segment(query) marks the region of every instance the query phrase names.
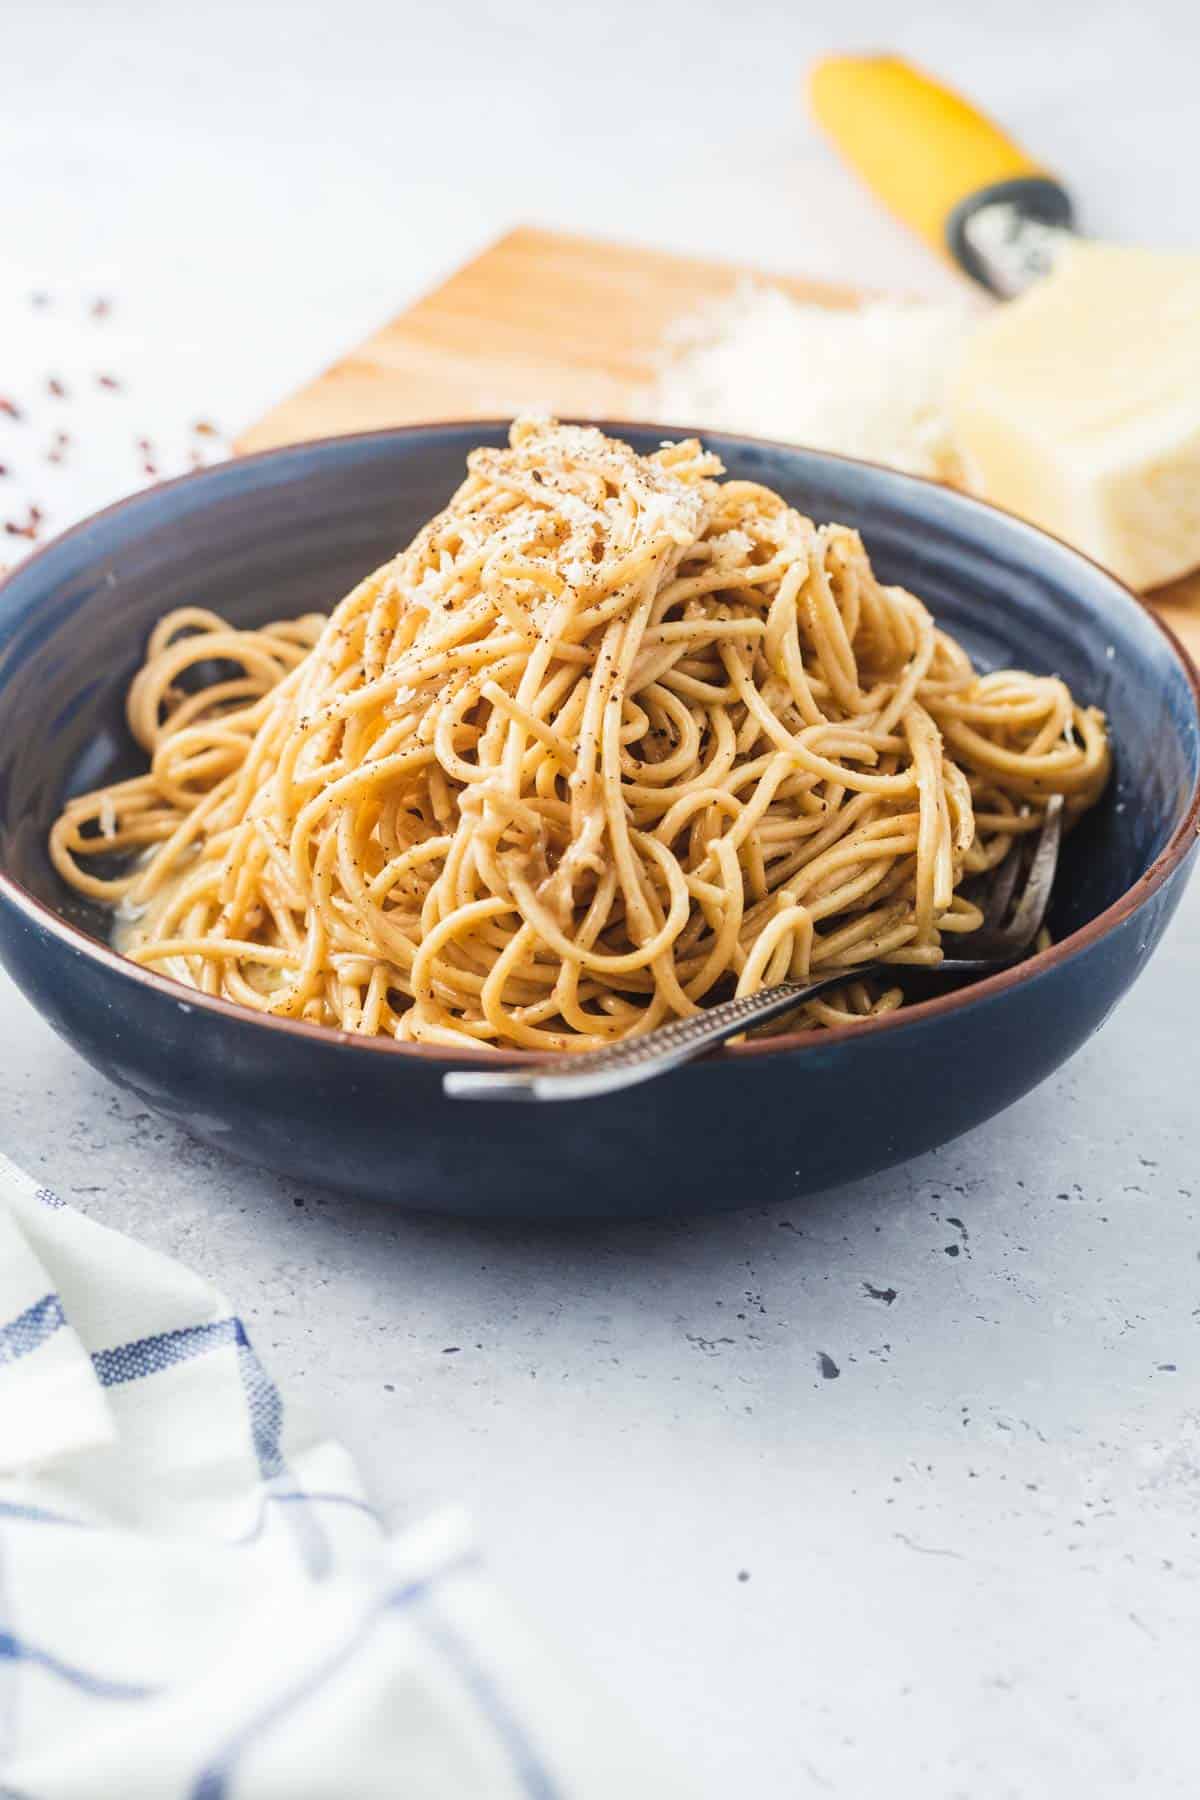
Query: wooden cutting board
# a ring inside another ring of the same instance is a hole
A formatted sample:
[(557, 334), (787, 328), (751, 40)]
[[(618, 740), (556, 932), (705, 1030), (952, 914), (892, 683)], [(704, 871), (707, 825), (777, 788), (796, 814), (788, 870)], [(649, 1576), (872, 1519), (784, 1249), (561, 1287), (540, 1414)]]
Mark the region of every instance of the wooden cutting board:
[[(525, 410), (621, 419), (646, 416), (639, 395), (652, 380), (656, 355), (668, 327), (761, 271), (522, 226), (509, 233), (245, 431), (236, 442), (243, 453), (334, 434), (426, 421), (506, 416)], [(1152, 596), (1153, 602), (1200, 660), (1200, 572)], [(772, 283), (808, 302), (839, 306), (856, 304), (861, 291), (771, 275)]]

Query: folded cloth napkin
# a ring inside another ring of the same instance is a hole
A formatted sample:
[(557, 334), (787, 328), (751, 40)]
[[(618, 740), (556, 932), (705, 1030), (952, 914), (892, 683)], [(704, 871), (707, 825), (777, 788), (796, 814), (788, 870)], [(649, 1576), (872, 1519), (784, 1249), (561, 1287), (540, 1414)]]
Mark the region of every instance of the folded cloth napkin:
[(299, 1426), (222, 1296), (182, 1266), (80, 1215), (0, 1158), (0, 1800), (474, 1800), (600, 1800), (665, 1800), (684, 1791), (657, 1753), (534, 1641), (488, 1580), (463, 1518), (451, 1513), (391, 1538), (363, 1494), (347, 1452)]

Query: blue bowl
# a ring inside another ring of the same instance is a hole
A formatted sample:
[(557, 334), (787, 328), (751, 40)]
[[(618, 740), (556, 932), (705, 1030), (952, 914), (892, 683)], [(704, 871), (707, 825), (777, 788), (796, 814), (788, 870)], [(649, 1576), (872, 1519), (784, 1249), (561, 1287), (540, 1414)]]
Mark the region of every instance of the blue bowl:
[[(912, 588), (981, 663), (1060, 673), (1080, 698), (1108, 711), (1117, 767), (1107, 798), (1067, 841), (1053, 915), (1054, 948), (982, 983), (931, 997), (877, 1023), (739, 1047), (620, 1095), (536, 1110), (447, 1101), (442, 1073), (473, 1059), (434, 1048), (367, 1040), (247, 1012), (124, 961), (105, 945), (107, 919), (64, 888), (46, 856), (46, 834), (64, 796), (139, 766), (123, 722), (122, 698), (151, 626), (165, 610), (186, 604), (212, 608), (241, 625), (330, 606), (447, 500), (474, 443), (502, 443), (505, 427), (471, 423), (348, 436), (244, 459), (137, 495), (86, 522), (29, 559), (0, 588), (0, 957), (45, 1018), (98, 1069), (211, 1144), (287, 1173), (414, 1208), (480, 1216), (570, 1219), (694, 1213), (794, 1197), (886, 1166), (945, 1141), (1003, 1109), (1048, 1075), (1102, 1023), (1152, 953), (1183, 892), (1200, 818), (1200, 721), (1196, 673), (1168, 631), (1112, 578), (1071, 550), (1010, 516), (931, 484), (850, 460), (733, 437), (708, 438), (733, 475), (768, 483), (811, 516), (858, 526), (881, 578)], [(654, 447), (665, 428), (617, 427), (639, 449)]]

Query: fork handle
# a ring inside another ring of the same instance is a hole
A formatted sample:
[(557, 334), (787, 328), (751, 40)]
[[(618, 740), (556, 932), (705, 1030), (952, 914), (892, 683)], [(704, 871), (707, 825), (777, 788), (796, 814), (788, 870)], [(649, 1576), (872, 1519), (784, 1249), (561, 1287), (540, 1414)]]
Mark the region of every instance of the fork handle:
[(558, 1055), (518, 1069), (497, 1068), (448, 1071), (443, 1080), (443, 1091), (452, 1098), (514, 1101), (552, 1101), (585, 1099), (634, 1086), (694, 1059), (748, 1028), (767, 1022), (830, 989), (861, 978), (877, 966), (873, 963), (831, 973), (806, 983), (786, 982), (723, 1002), (686, 1018), (677, 1018), (640, 1037), (627, 1038), (612, 1046), (575, 1054)]

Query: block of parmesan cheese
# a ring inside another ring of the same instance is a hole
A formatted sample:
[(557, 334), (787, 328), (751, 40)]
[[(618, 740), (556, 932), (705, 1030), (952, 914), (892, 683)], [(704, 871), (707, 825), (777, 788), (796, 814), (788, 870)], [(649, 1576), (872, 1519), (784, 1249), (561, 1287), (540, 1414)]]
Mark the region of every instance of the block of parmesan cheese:
[(1071, 542), (1139, 591), (1172, 580), (1200, 564), (1200, 254), (1150, 251), (1082, 243), (1069, 249), (1051, 274), (1017, 299), (997, 308), (972, 337), (950, 389), (951, 423), (972, 484), (984, 496)]

